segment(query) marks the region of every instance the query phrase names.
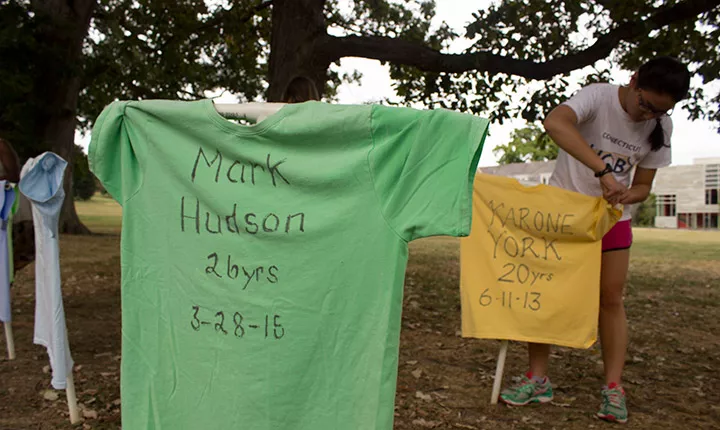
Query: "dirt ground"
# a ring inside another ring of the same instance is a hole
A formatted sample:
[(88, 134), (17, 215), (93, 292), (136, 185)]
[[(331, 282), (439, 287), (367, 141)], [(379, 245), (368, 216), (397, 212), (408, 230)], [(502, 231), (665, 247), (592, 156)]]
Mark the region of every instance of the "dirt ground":
[[(535, 407), (515, 408), (489, 404), (499, 342), (460, 338), (458, 241), (454, 239), (430, 239), (413, 244), (407, 273), (396, 409), (395, 429), (568, 429), (611, 428), (616, 425), (603, 423), (592, 417), (599, 403), (602, 369), (598, 346), (588, 350), (554, 349), (551, 370), (557, 398), (550, 404)], [(663, 239), (654, 233), (642, 233), (634, 251), (626, 303), (630, 322), (631, 338), (625, 375), (631, 416), (627, 429), (677, 429), (720, 428), (720, 250), (720, 234), (707, 241), (681, 237)], [(120, 429), (119, 367), (120, 363), (120, 274), (119, 237), (113, 228), (99, 228), (112, 233), (83, 237), (61, 237), (63, 293), (71, 348), (76, 363), (75, 374), (78, 399), (83, 408), (84, 422), (77, 428), (98, 429)], [(0, 429), (69, 429), (65, 392), (51, 390), (47, 356), (42, 348), (32, 344), (34, 301), (34, 264), (19, 272), (13, 292), (14, 320), (17, 360), (7, 361), (4, 340), (0, 342)], [(525, 346), (513, 343), (508, 351), (505, 382), (526, 370)]]

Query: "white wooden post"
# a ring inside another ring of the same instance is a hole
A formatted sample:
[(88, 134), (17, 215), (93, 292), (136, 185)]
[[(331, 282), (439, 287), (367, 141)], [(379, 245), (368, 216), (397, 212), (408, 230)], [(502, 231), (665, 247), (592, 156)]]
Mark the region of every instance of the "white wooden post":
[(503, 340), (501, 343), (501, 347), (499, 352), (495, 375), (494, 382), (491, 399), (491, 404), (497, 404), (502, 384), (504, 368), (508, 346), (508, 340)]

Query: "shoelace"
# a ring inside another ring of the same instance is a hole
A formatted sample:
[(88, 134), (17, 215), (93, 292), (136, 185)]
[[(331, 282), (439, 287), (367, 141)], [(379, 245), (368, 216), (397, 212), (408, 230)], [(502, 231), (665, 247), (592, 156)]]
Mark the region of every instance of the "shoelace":
[(617, 391), (610, 391), (606, 392), (606, 405), (610, 405), (614, 407), (621, 408), (623, 403), (623, 399), (621, 394)]
[(524, 378), (523, 380), (519, 382), (515, 387), (514, 385), (514, 390), (522, 390), (520, 391), (525, 392), (528, 394), (532, 394), (534, 391), (535, 387), (535, 383), (531, 380), (527, 378)]

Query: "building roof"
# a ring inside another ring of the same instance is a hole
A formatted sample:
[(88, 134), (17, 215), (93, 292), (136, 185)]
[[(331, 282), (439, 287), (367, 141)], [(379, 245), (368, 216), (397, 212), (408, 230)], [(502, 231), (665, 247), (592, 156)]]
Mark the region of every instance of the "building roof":
[(481, 167), (480, 170), (483, 173), (505, 176), (534, 175), (553, 173), (555, 164), (554, 160), (550, 161), (541, 161), (521, 163), (516, 163), (504, 165), (487, 167)]
[(700, 157), (702, 158), (697, 158), (693, 159), (693, 164), (697, 165), (700, 164), (704, 165), (711, 164), (720, 164), (720, 157)]

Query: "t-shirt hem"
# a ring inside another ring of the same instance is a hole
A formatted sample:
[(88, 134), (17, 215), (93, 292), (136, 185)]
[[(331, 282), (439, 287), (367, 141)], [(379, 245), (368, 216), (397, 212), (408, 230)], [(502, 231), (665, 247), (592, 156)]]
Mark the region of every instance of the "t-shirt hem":
[(584, 343), (579, 343), (553, 337), (543, 337), (525, 336), (508, 333), (506, 337), (504, 333), (488, 334), (474, 331), (464, 332), (462, 334), (462, 338), (469, 338), (490, 339), (537, 343), (540, 343), (565, 347), (587, 349), (593, 346), (597, 340), (597, 336), (595, 336)]
[(650, 164), (648, 165), (640, 163), (642, 164), (638, 164), (638, 167), (646, 169), (658, 169), (670, 166), (671, 164), (672, 163), (668, 163)]
[(480, 135), (471, 141), (469, 151), (469, 164), (467, 176), (463, 179), (467, 181), (460, 189), (459, 198), (461, 202), (460, 217), (456, 234), (457, 237), (466, 237), (470, 234), (472, 222), (472, 201), (474, 190), (474, 180), (477, 173), (479, 163), (489, 127), (489, 122), (482, 118), (473, 118), (477, 125), (477, 130)]
[(102, 170), (98, 170), (96, 166), (100, 165), (105, 154), (101, 149), (98, 149), (98, 145), (101, 145), (102, 135), (105, 124), (108, 117), (115, 108), (122, 109), (124, 116), (124, 110), (129, 101), (114, 101), (103, 109), (103, 110), (97, 118), (93, 127), (91, 135), (91, 140), (88, 149), (88, 166), (90, 171), (96, 176), (114, 199), (121, 205), (124, 203), (119, 191), (113, 187), (108, 187), (107, 182), (107, 178)]
[(377, 191), (375, 174), (373, 170), (371, 158), (372, 158), (376, 145), (373, 129), (373, 116), (376, 105), (371, 105), (368, 111), (368, 122), (370, 125), (369, 129), (370, 141), (370, 148), (366, 155), (366, 163), (370, 177), (373, 194), (377, 203), (380, 216), (389, 230), (400, 240), (407, 245), (411, 240), (402, 235), (390, 222), (383, 209), (382, 201)]

